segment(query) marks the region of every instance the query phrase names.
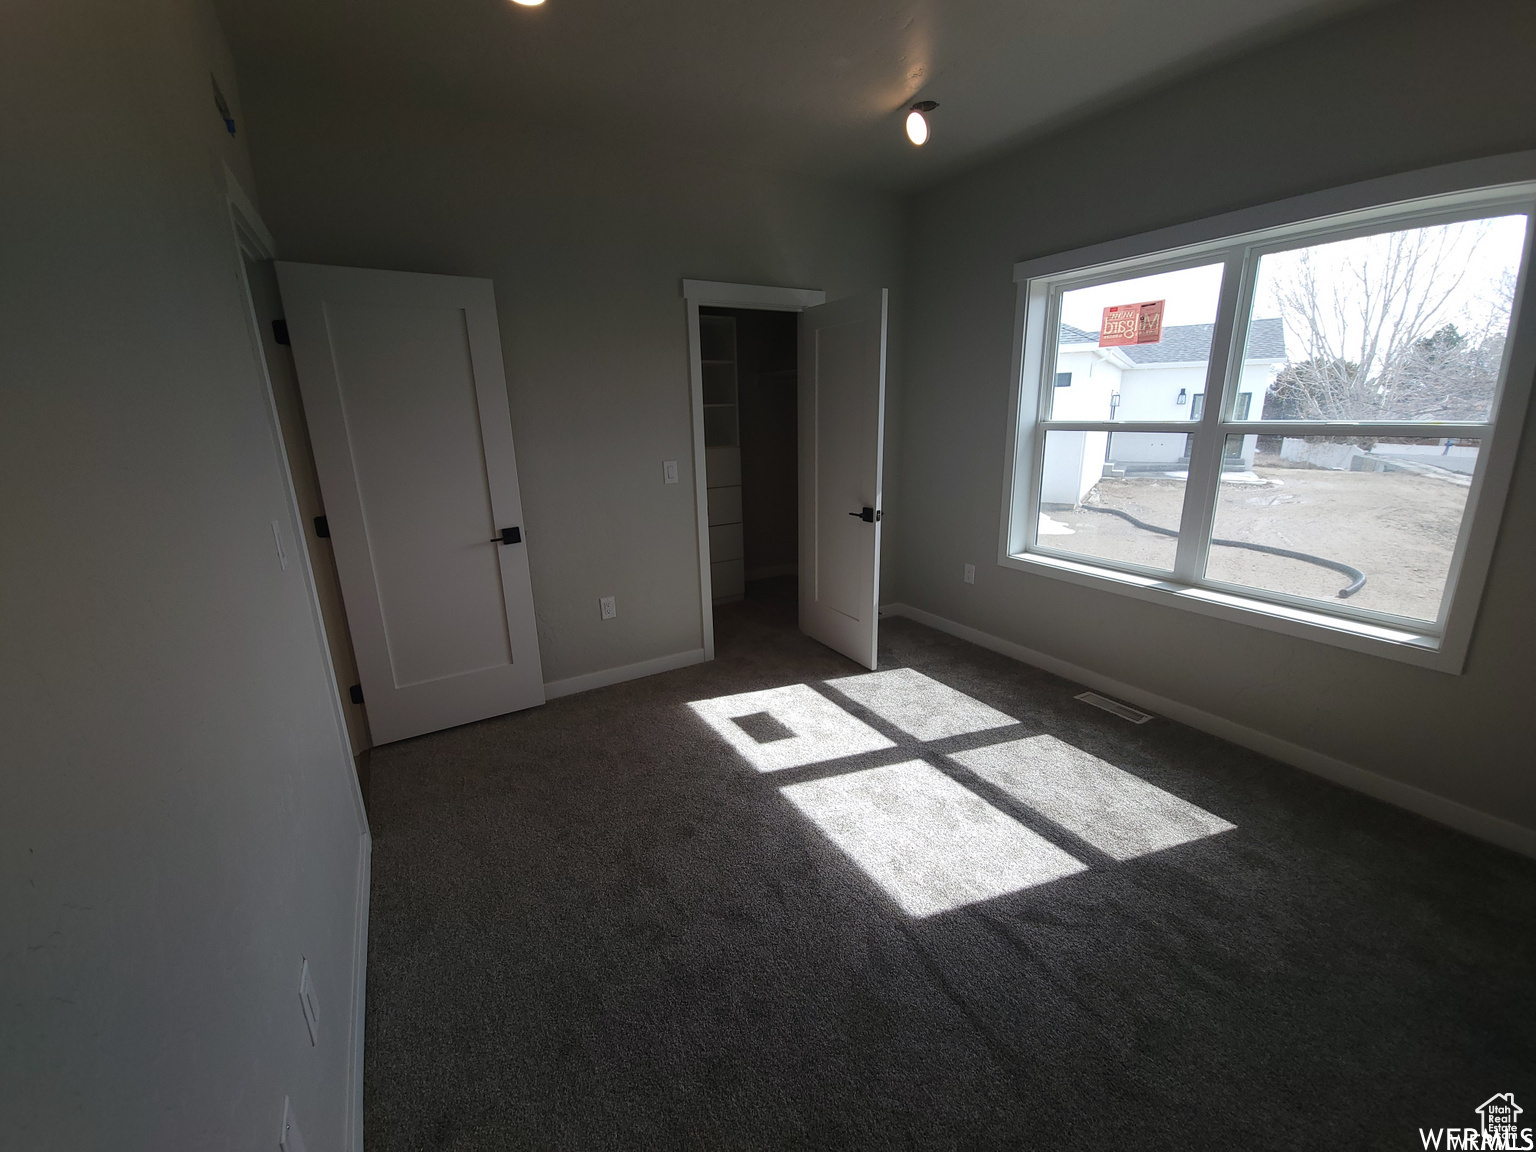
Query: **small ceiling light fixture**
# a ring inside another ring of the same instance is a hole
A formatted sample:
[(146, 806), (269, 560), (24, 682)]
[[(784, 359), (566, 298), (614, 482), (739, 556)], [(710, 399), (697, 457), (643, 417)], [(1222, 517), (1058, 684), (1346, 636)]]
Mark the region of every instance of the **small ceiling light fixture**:
[(523, 6), (529, 6), (529, 7), (542, 5), (545, 0), (513, 0), (513, 2)]
[(929, 129), (925, 114), (938, 107), (938, 102), (930, 100), (917, 101), (912, 105), (906, 120), (906, 133), (914, 145), (923, 145), (929, 137)]

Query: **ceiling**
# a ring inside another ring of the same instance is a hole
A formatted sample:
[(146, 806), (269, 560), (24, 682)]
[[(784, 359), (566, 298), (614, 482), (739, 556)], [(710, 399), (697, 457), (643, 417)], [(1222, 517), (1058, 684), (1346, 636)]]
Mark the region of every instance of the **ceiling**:
[[(511, 118), (565, 131), (616, 132), (640, 146), (712, 152), (725, 158), (882, 187), (912, 188), (1179, 74), (1361, 6), (1371, 0), (780, 0), (776, 4), (735, 0), (552, 0), (530, 9), (502, 0), (215, 0), (243, 79), (257, 72), (309, 75), (364, 98), (447, 103), (492, 118)], [(902, 127), (906, 106), (918, 98), (938, 100), (930, 143), (919, 150), (906, 141)]]

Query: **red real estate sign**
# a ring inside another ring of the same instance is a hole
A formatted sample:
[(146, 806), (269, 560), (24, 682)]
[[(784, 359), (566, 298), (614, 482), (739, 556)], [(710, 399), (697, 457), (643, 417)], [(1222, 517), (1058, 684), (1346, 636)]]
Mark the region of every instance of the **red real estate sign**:
[(1104, 307), (1098, 343), (1099, 347), (1160, 343), (1162, 335), (1163, 318), (1166, 300), (1159, 300), (1150, 302)]

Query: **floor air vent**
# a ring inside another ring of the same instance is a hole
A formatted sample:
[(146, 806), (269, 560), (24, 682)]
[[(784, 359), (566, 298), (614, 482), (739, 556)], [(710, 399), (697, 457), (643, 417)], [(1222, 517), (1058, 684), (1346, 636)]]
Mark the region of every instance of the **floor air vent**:
[(1152, 719), (1152, 715), (1138, 710), (1094, 692), (1089, 691), (1078, 695), (1075, 698), (1112, 713), (1136, 724), (1142, 724)]

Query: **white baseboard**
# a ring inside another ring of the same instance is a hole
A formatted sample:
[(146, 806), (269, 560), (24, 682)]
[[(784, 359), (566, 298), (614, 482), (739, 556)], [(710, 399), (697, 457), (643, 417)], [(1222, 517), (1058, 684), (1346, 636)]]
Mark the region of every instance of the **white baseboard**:
[(903, 603), (881, 605), (881, 615), (907, 618), (1188, 725), (1376, 798), (1527, 856), (1536, 857), (1536, 831), (1347, 762), (1023, 646)]
[(797, 564), (787, 564), (747, 570), (743, 579), (751, 581), (793, 575), (797, 575), (799, 570)]
[(617, 667), (545, 683), (545, 695), (548, 700), (684, 667), (705, 661), (705, 653), (702, 647), (624, 666)]
[(371, 885), (371, 833), (365, 829), (360, 835), (353, 965), (352, 1029), (349, 1042), (347, 1120), (343, 1146), (351, 1152), (363, 1152), (364, 1052), (368, 930), (368, 919)]

